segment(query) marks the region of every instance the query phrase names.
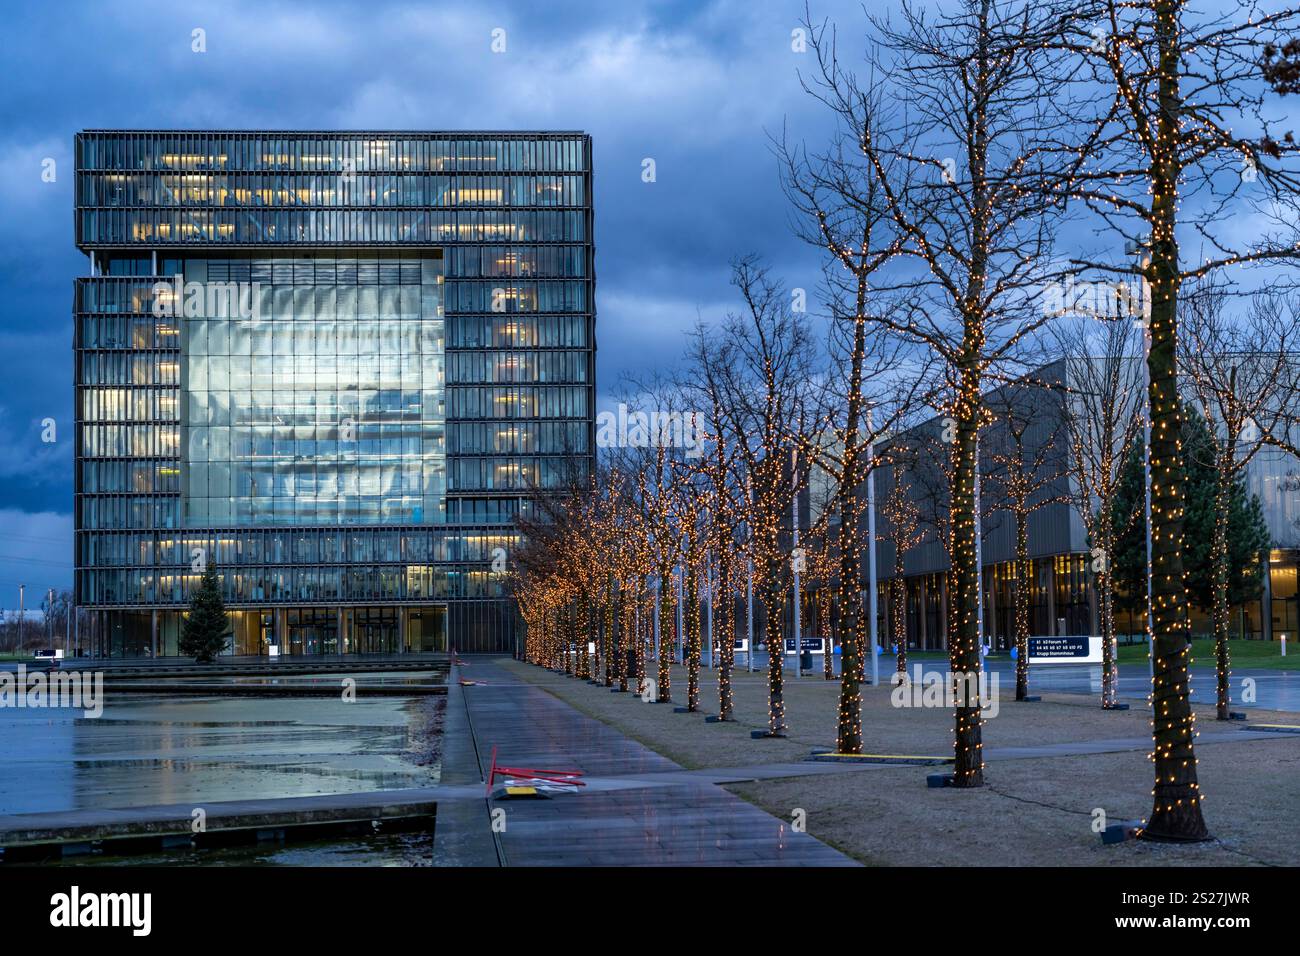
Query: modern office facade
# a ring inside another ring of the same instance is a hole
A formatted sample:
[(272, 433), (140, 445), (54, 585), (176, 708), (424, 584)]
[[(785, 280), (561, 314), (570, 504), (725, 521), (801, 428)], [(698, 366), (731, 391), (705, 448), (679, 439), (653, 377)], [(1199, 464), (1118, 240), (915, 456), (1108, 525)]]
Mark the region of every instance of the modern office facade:
[[(1027, 538), (1033, 566), (1029, 599), (1031, 633), (1038, 635), (1099, 634), (1097, 594), (1092, 566), (1094, 558), (1082, 519), (1076, 510), (1069, 464), (1069, 439), (1064, 417), (1070, 406), (1058, 398), (1071, 387), (1069, 362), (1059, 361), (1032, 372), (1033, 379), (1055, 389), (997, 389), (985, 398), (991, 421), (981, 432), (980, 462), (982, 501), (981, 542), (985, 640), (996, 649), (1009, 649), (1014, 640), (1016, 522), (996, 480), (1007, 459), (1009, 407), (1024, 435), (1023, 460), (1040, 480), (1027, 520)], [(888, 644), (894, 615), (905, 615), (909, 647), (934, 650), (948, 647), (948, 558), (938, 527), (946, 519), (948, 482), (937, 457), (947, 454), (941, 418), (934, 418), (892, 439), (910, 451), (900, 469), (902, 485), (919, 510), (921, 541), (904, 553), (905, 606), (894, 606), (895, 553), (889, 518), (883, 506), (878, 516), (879, 624), (882, 643)], [(1300, 460), (1276, 448), (1262, 447), (1250, 462), (1244, 476), (1248, 493), (1258, 496), (1273, 541), (1271, 549), (1259, 559), (1267, 564), (1260, 597), (1232, 609), (1231, 636), (1274, 639), (1285, 633), (1292, 641), (1300, 631), (1300, 595), (1297, 591), (1297, 572), (1300, 567)], [(1117, 610), (1116, 623), (1120, 636), (1145, 634), (1143, 614)], [(877, 500), (882, 502), (894, 482), (894, 466), (884, 464), (875, 475)], [(1191, 607), (1193, 633), (1208, 634), (1211, 628), (1207, 609)]]
[(76, 136), (76, 242), (88, 258), (88, 275), (75, 281), (76, 561), (77, 645), (101, 656), (175, 655), (183, 611), (207, 561), (219, 570), (238, 655), (511, 649), (520, 623), (505, 588), (517, 517), (535, 494), (587, 473), (593, 465), (595, 323), (591, 140), (582, 133), (131, 131), (94, 130)]

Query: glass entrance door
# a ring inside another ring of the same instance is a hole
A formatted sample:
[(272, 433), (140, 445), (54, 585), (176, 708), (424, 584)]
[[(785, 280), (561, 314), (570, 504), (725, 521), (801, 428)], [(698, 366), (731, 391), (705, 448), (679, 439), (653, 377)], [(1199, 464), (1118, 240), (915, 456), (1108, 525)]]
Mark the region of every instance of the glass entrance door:
[(398, 608), (358, 608), (354, 613), (353, 628), (355, 652), (365, 654), (395, 654), (398, 650)]
[(443, 606), (412, 608), (406, 611), (407, 617), (406, 639), (407, 643), (406, 650), (410, 652), (445, 652), (447, 648), (446, 628), (447, 616), (447, 607)]

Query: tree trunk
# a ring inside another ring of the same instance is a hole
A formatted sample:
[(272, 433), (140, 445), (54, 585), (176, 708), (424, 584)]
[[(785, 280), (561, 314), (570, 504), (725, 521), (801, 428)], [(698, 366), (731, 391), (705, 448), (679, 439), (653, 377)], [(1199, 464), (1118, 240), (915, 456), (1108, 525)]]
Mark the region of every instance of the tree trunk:
[(765, 614), (768, 657), (769, 717), (768, 736), (785, 736), (787, 729), (785, 721), (783, 697), (783, 658), (784, 654), (783, 617), (785, 602), (785, 591), (780, 584), (780, 575), (776, 569), (769, 569), (768, 582), (763, 589), (763, 605)]
[(637, 630), (633, 623), (633, 612), (634, 600), (627, 591), (619, 591), (619, 623), (617, 623), (617, 640), (615, 644), (615, 671), (619, 678), (619, 692), (628, 692), (628, 651), (637, 641)]
[(578, 632), (579, 648), (577, 678), (587, 681), (591, 676), (590, 646), (591, 642), (590, 611), (589, 599), (585, 591), (579, 595), (577, 607)]
[(1099, 517), (1098, 545), (1101, 551), (1102, 566), (1097, 577), (1099, 591), (1103, 595), (1101, 621), (1102, 639), (1102, 706), (1108, 710), (1116, 705), (1118, 696), (1118, 667), (1116, 657), (1115, 626), (1113, 608), (1113, 582), (1111, 574), (1111, 563), (1114, 550), (1112, 514), (1110, 504), (1106, 502), (1102, 507)]
[(553, 670), (558, 670), (559, 664), (559, 650), (558, 627), (555, 611), (548, 611), (545, 616), (547, 640), (547, 668)]
[(563, 623), (564, 644), (563, 651), (564, 673), (568, 676), (572, 676), (574, 672), (574, 638), (576, 630), (576, 625), (574, 621), (572, 606), (567, 604), (561, 611)]
[(861, 753), (862, 745), (860, 672), (859, 661), (860, 597), (856, 586), (859, 576), (856, 544), (845, 530), (852, 521), (842, 515), (840, 526), (839, 644), (841, 651), (841, 669), (839, 694), (836, 750), (840, 753), (855, 754)]
[(613, 631), (615, 619), (615, 598), (611, 587), (607, 597), (605, 609), (605, 622), (602, 634), (601, 648), (604, 659), (603, 682), (605, 687), (612, 687), (614, 674), (612, 658), (615, 652)]
[(598, 600), (592, 608), (592, 621), (594, 645), (595, 645), (590, 678), (594, 682), (600, 682), (603, 662), (605, 657), (604, 642), (605, 638), (604, 619), (604, 603)]
[(659, 572), (660, 619), (660, 638), (657, 674), (658, 681), (657, 700), (666, 703), (671, 702), (671, 677), (672, 649), (675, 645), (676, 635), (676, 615), (675, 592), (671, 585), (671, 569), (666, 565), (662, 565)]
[(637, 609), (636, 622), (636, 634), (635, 667), (636, 691), (638, 695), (644, 695), (646, 690), (646, 644), (647, 626), (651, 623), (648, 616), (649, 608), (646, 596), (647, 591), (639, 591), (635, 605)]
[(823, 640), (823, 676), (826, 681), (834, 681), (833, 652), (833, 638), (831, 627), (830, 589), (827, 581), (827, 586), (821, 590), (817, 597), (817, 609), (819, 624), (817, 632)]
[(1029, 597), (1032, 562), (1029, 557), (1027, 526), (1027, 517), (1022, 506), (1016, 514), (1016, 580), (1014, 614), (1015, 645), (1017, 650), (1016, 671), (1016, 701), (1027, 700), (1029, 671), (1028, 656), (1028, 642), (1030, 634), (1030, 604)]
[(691, 712), (699, 712), (701, 647), (700, 608), (698, 584), (694, 562), (688, 558), (686, 575), (684, 583), (684, 596), (686, 643), (687, 697), (687, 709)]
[(1194, 716), (1190, 704), (1188, 678), (1190, 639), (1183, 557), (1185, 467), (1180, 442), (1182, 416), (1178, 392), (1177, 345), (1177, 297), (1179, 278), (1179, 257), (1176, 236), (1179, 126), (1181, 122), (1179, 20), (1181, 0), (1155, 0), (1156, 32), (1159, 44), (1159, 108), (1156, 112), (1156, 140), (1151, 169), (1152, 219), (1150, 282), (1152, 289), (1148, 395), (1151, 413), (1152, 581), (1152, 611), (1154, 638), (1153, 716), (1154, 768), (1153, 808), (1142, 838), (1200, 842), (1210, 838), (1202, 813), (1194, 749)]
[[(719, 655), (718, 678), (719, 708), (718, 719), (722, 721), (732, 720), (734, 709), (734, 691), (731, 683), (734, 664), (734, 611), (729, 558), (724, 556), (729, 552), (720, 547), (718, 561), (717, 586), (713, 610), (715, 626), (714, 633)], [(720, 545), (726, 545), (725, 534), (720, 534)]]
[[(972, 360), (962, 368), (956, 411), (956, 428), (951, 499), (953, 504), (951, 533), (953, 558), (951, 604), (956, 619), (949, 626), (950, 659), (953, 675), (971, 676), (977, 681), (980, 670), (978, 604), (978, 561), (975, 526), (975, 504), (976, 442), (980, 404), (978, 363)], [(980, 700), (958, 699), (955, 709), (954, 772), (952, 785), (960, 789), (983, 786), (982, 723)], [(961, 685), (969, 692), (975, 682), (966, 679)]]
[(904, 561), (896, 541), (895, 577), (892, 583), (893, 625), (893, 632), (897, 658), (897, 672), (905, 675), (907, 670), (907, 626), (906, 583), (904, 575)]
[[(866, 302), (867, 289), (864, 276), (859, 273), (856, 291), (853, 346), (851, 353), (847, 394), (841, 480), (837, 492), (840, 519), (838, 536), (840, 591), (839, 642), (841, 649), (841, 681), (838, 709), (837, 752), (859, 754), (862, 746), (861, 711), (861, 685), (863, 674), (862, 626), (859, 590), (861, 571), (857, 540), (859, 536), (857, 495), (861, 474), (862, 373), (865, 358)], [(869, 231), (864, 238), (864, 250), (869, 242)], [(874, 541), (869, 541), (866, 546), (874, 549)]]
[[(850, 389), (848, 423), (846, 428), (838, 540), (839, 562), (839, 600), (838, 639), (841, 651), (841, 671), (838, 703), (837, 752), (849, 754), (862, 753), (861, 709), (862, 651), (859, 583), (861, 574), (859, 562), (856, 493), (858, 481), (858, 411), (860, 383)], [(856, 356), (860, 329), (855, 334), (855, 362), (860, 361)]]

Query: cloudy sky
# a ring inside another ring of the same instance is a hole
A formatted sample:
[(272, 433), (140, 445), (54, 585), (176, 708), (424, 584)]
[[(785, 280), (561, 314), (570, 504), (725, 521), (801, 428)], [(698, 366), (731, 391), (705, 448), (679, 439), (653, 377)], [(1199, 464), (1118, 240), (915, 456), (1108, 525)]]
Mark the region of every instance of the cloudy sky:
[[(576, 129), (594, 136), (597, 265), (598, 387), (605, 404), (623, 375), (670, 365), (682, 354), (683, 332), (734, 307), (727, 275), (732, 257), (758, 252), (789, 287), (819, 287), (817, 255), (795, 238), (768, 137), (782, 133), (817, 146), (826, 143), (830, 117), (799, 88), (810, 57), (792, 50), (791, 35), (804, 11), (803, 0), (565, 0), (561, 2), (329, 2), (130, 0), (109, 4), (92, 0), (9, 0), (0, 43), (4, 82), (0, 95), (0, 395), (0, 608), (13, 609), (19, 582), (33, 593), (70, 585), (72, 480), (71, 281), (88, 267), (73, 245), (73, 135), (82, 128), (445, 129)], [(863, 8), (856, 0), (814, 0), (811, 16), (837, 23), (842, 58), (858, 57), (866, 35)], [(1258, 221), (1239, 215), (1228, 226), (1249, 236), (1258, 233)], [(645, 158), (655, 159), (657, 182), (641, 181)], [(206, 53), (192, 51), (192, 32), (205, 31)], [(493, 34), (505, 30), (505, 52), (492, 52)], [(56, 441), (41, 441), (48, 419), (56, 422)], [(871, 0), (870, 9), (885, 11), (889, 0)], [(53, 159), (54, 182), (41, 178)], [(917, 0), (943, 7), (949, 0)]]
[[(729, 309), (728, 260), (751, 250), (769, 257), (790, 285), (816, 286), (816, 258), (794, 238), (767, 138), (787, 124), (796, 137), (818, 138), (827, 121), (800, 90), (790, 39), (803, 5), (797, 1), (487, 3), (391, 2), (290, 4), (254, 0), (214, 3), (160, 2), (31, 2), (8, 7), (0, 48), (4, 72), (0, 134), (0, 431), (0, 607), (12, 609), (22, 582), (31, 594), (71, 583), (71, 279), (87, 270), (72, 235), (73, 134), (84, 127), (189, 128), (581, 129), (594, 136), (600, 391), (608, 393), (623, 372), (672, 362), (681, 352), (683, 329)], [(861, 7), (850, 1), (814, 6), (860, 35)], [(657, 182), (641, 182), (641, 162), (648, 156), (656, 161)], [(207, 53), (191, 52), (191, 31), (206, 30)], [(492, 30), (506, 30), (506, 53), (491, 52)], [(41, 442), (42, 420), (57, 421), (57, 441)], [(56, 181), (42, 182), (44, 159), (56, 160)]]

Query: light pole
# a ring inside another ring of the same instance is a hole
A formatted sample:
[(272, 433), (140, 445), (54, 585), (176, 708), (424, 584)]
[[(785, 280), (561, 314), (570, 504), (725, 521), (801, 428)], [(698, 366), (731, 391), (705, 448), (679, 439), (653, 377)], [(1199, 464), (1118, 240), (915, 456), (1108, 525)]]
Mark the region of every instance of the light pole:
[[(1147, 601), (1147, 623), (1150, 677), (1154, 682), (1154, 631), (1152, 581), (1153, 574), (1151, 473), (1150, 459), (1151, 425), (1149, 355), (1150, 347), (1149, 298), (1145, 292), (1145, 270), (1147, 263), (1138, 249), (1140, 269), (1139, 276), (1143, 316), (1137, 323), (1143, 333), (1143, 429), (1144, 435), (1143, 456), (1145, 493), (1144, 500)], [(1110, 682), (1114, 690), (1118, 675), (1118, 663), (1113, 660), (1116, 680)], [(1150, 698), (1154, 707), (1154, 695)]]
[(713, 661), (713, 605), (714, 599), (713, 576), (713, 564), (712, 553), (708, 552), (705, 559), (705, 571), (704, 590), (706, 601), (706, 639), (707, 651), (705, 669), (712, 669)]
[[(868, 520), (868, 561), (869, 583), (868, 609), (871, 667), (871, 682), (874, 687), (879, 685), (879, 667), (877, 641), (877, 603), (878, 597), (876, 555), (876, 529), (874, 469), (874, 440), (867, 444), (868, 471), (867, 478)], [(869, 432), (873, 429), (872, 410), (867, 408), (867, 425)], [(859, 573), (855, 567), (855, 575)]]
[[(974, 498), (974, 520), (975, 546), (977, 562), (977, 636), (978, 644), (984, 646), (984, 605), (982, 559), (982, 523), (980, 459), (979, 455), (980, 445), (979, 428), (977, 423), (975, 439)], [(983, 663), (981, 654), (981, 667)]]
[(683, 603), (683, 582), (685, 566), (679, 563), (676, 582), (677, 594), (676, 616), (677, 620), (677, 633), (675, 642), (677, 659), (678, 664), (684, 664), (685, 644)]
[(657, 662), (661, 653), (660, 646), (661, 633), (660, 630), (660, 618), (662, 595), (662, 587), (663, 583), (662, 578), (656, 576), (655, 597), (655, 601), (653, 609), (653, 638), (655, 657)]
[(797, 556), (799, 548), (799, 540), (797, 462), (797, 448), (792, 450), (792, 563), (794, 598), (793, 610), (794, 652), (794, 666), (797, 679), (802, 677), (801, 656), (801, 600), (799, 560)]
[(747, 600), (747, 633), (748, 641), (747, 664), (748, 671), (752, 673), (754, 669), (753, 664), (753, 657), (755, 649), (754, 643), (753, 608), (753, 566), (752, 557), (747, 559), (747, 586), (746, 590)]

